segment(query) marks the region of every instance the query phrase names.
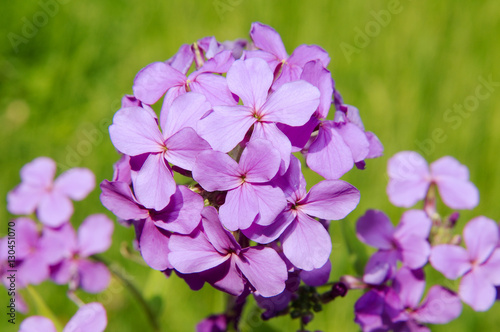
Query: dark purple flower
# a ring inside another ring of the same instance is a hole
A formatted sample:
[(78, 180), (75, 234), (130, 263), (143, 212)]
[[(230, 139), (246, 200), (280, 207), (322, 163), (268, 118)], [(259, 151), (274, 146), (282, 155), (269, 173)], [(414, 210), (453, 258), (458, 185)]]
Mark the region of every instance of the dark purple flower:
[(7, 210), (13, 214), (23, 215), (27, 215), (36, 211), (39, 220), (46, 225), (52, 227), (57, 227), (68, 221), (73, 213), (73, 205), (71, 200), (79, 201), (85, 198), (95, 187), (95, 176), (91, 171), (85, 168), (74, 168), (67, 171), (62, 174), (54, 181), (54, 177), (56, 172), (56, 164), (52, 159), (45, 157), (39, 157), (24, 166), (20, 171), (22, 183), (8, 193), (7, 199), (8, 203)]
[(368, 210), (365, 215), (359, 218), (356, 226), (357, 236), (362, 242), (379, 249), (370, 259), (366, 266), (363, 281), (370, 284), (380, 284), (393, 277), (396, 270), (398, 260), (403, 262), (403, 265), (413, 269), (419, 268), (427, 263), (431, 248), (427, 239), (433, 222), (428, 218), (424, 211), (418, 210), (410, 210), (405, 212), (402, 217), (399, 225), (395, 229), (387, 216), (383, 212), (374, 210)]
[(221, 314), (217, 315), (213, 315), (206, 318), (196, 325), (196, 332), (223, 332), (227, 331), (227, 319), (225, 315)]

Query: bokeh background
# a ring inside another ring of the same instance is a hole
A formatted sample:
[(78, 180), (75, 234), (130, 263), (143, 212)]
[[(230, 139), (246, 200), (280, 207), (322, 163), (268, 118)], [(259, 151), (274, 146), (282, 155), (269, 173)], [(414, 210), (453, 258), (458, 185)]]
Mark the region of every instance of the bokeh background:
[[(44, 0), (40, 1), (1, 1), (0, 13), (0, 196), (4, 197), (19, 181), (19, 168), (39, 156), (49, 156), (58, 162), (60, 172), (70, 167), (89, 167), (99, 180), (112, 177), (112, 164), (119, 157), (110, 142), (107, 129), (123, 95), (131, 93), (134, 75), (147, 64), (171, 57), (181, 44), (212, 35), (221, 41), (248, 37), (251, 22), (258, 21), (271, 25), (280, 33), (289, 53), (300, 44), (318, 44), (330, 53), (332, 60), (329, 67), (346, 102), (359, 108), (366, 127), (377, 134), (385, 146), (385, 156), (368, 162), (366, 171), (353, 170), (343, 178), (359, 188), (363, 197), (358, 207), (346, 220), (332, 223), (331, 233), (334, 241), (332, 281), (344, 274), (354, 274), (353, 264), (355, 257), (349, 253), (346, 234), (352, 233), (356, 219), (368, 208), (384, 209), (396, 223), (403, 210), (391, 206), (385, 194), (387, 179), (385, 171), (388, 158), (400, 150), (415, 150), (431, 161), (450, 154), (469, 167), (472, 180), (480, 190), (481, 202), (475, 210), (462, 212), (457, 231), (472, 217), (481, 214), (499, 221), (500, 179), (498, 168), (500, 145), (500, 42), (500, 4), (497, 0), (473, 1), (361, 1), (299, 0), (123, 1)], [(164, 331), (192, 331), (199, 320), (224, 309), (224, 296), (207, 286), (199, 292), (193, 292), (175, 276), (169, 279), (120, 253), (122, 245), (130, 245), (134, 230), (116, 225), (112, 248), (102, 256), (117, 265), (143, 293), (154, 308)], [(150, 331), (151, 327), (136, 301), (121, 283), (113, 279), (110, 289), (99, 295), (79, 294), (84, 301), (101, 300), (108, 312), (108, 331)], [(353, 292), (327, 306), (307, 328), (327, 331), (359, 331), (353, 321), (353, 304), (360, 294)], [(497, 302), (487, 313), (475, 313), (465, 304), (461, 318), (445, 326), (432, 326), (434, 331), (494, 331), (500, 326), (500, 306)], [(46, 282), (35, 288), (51, 310), (65, 323), (76, 311), (76, 306), (64, 296), (66, 288)], [(286, 317), (259, 324), (258, 313), (252, 301), (248, 306), (242, 325), (243, 331), (294, 331), (300, 325)], [(99, 188), (84, 201), (76, 203), (73, 223), (76, 227), (88, 214), (102, 212), (112, 216), (99, 203)], [(5, 234), (9, 215), (6, 210), (6, 200), (0, 201), (0, 235)], [(457, 289), (457, 282), (446, 282), (441, 274), (429, 271), (430, 280)], [(6, 322), (6, 314), (1, 314), (0, 331), (18, 331)], [(7, 293), (0, 291), (1, 307), (8, 302)], [(307, 180), (310, 185), (320, 180), (309, 172)], [(34, 314), (37, 308), (28, 294), (24, 292)], [(381, 18), (380, 11), (390, 13)]]

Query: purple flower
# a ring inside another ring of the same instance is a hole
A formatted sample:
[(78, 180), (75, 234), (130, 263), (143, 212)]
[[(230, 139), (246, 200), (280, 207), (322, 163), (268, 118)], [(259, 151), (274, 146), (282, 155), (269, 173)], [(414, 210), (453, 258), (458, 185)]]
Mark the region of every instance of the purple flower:
[(339, 180), (329, 180), (318, 183), (307, 193), (305, 180), (301, 172), (300, 162), (297, 158), (293, 157), (287, 172), (284, 176), (275, 180), (285, 193), (288, 201), (288, 205), (272, 224), (268, 225), (255, 224), (242, 232), (250, 239), (259, 243), (269, 243), (280, 237), (284, 254), (291, 263), (299, 269), (310, 270), (321, 268), (328, 260), (331, 250), (331, 240), (328, 232), (322, 224), (313, 218), (314, 217), (331, 220), (338, 220), (344, 218), (357, 206), (360, 197), (359, 192), (356, 188), (346, 182)]
[(170, 239), (169, 246), (170, 251), (169, 260), (174, 268), (180, 272), (186, 274), (212, 271), (212, 284), (216, 287), (224, 290), (234, 295), (242, 294), (246, 279), (260, 295), (267, 297), (274, 296), (284, 291), (287, 274), (286, 265), (276, 252), (271, 248), (261, 246), (241, 248), (232, 235), (221, 226), (217, 212), (214, 207), (208, 206), (202, 212), (202, 228), (192, 234), (192, 237), (173, 234)]
[(329, 63), (330, 59), (327, 52), (320, 47), (315, 45), (301, 45), (295, 49), (291, 56), (288, 55), (280, 36), (274, 29), (269, 26), (257, 22), (252, 24), (250, 35), (256, 47), (260, 49), (256, 51), (246, 51), (244, 54), (245, 58), (257, 57), (266, 60), (272, 72), (281, 72), (274, 85), (275, 89), (286, 83), (299, 79), (305, 64), (310, 61), (317, 60), (321, 61), (323, 67), (327, 67)]
[(405, 212), (402, 216), (400, 224), (394, 228), (388, 217), (383, 212), (374, 210), (368, 210), (365, 215), (359, 218), (356, 225), (357, 237), (364, 243), (379, 249), (370, 259), (366, 266), (363, 281), (370, 284), (380, 284), (393, 277), (395, 272), (398, 260), (402, 261), (404, 266), (414, 269), (420, 268), (427, 263), (431, 248), (427, 240), (432, 224), (431, 220), (427, 216), (424, 211), (418, 210), (410, 210)]
[(479, 194), (477, 188), (469, 180), (468, 168), (461, 164), (453, 157), (447, 156), (441, 158), (430, 165), (430, 170), (424, 158), (416, 152), (410, 151), (404, 151), (398, 153), (391, 158), (388, 163), (388, 172), (390, 180), (387, 189), (387, 193), (392, 204), (402, 207), (411, 207), (420, 200), (425, 198), (430, 186), (435, 184), (444, 203), (452, 209), (471, 209), (478, 205), (479, 199)]
[(446, 244), (435, 246), (432, 250), (430, 258), (431, 265), (450, 279), (455, 279), (462, 277), (459, 288), (459, 294), (462, 300), (471, 306), (475, 311), (486, 311), (492, 306), (496, 298), (496, 290), (494, 286), (500, 285), (500, 265), (499, 230), (497, 224), (492, 220), (481, 216), (473, 219), (464, 227), (463, 234), (463, 238), (467, 248), (465, 249), (459, 246)]
[(56, 169), (56, 164), (52, 159), (45, 157), (39, 157), (24, 166), (20, 171), (22, 183), (8, 193), (7, 199), (8, 203), (7, 210), (13, 214), (23, 215), (27, 215), (36, 211), (39, 220), (46, 225), (52, 227), (57, 227), (68, 221), (73, 213), (73, 206), (71, 200), (79, 201), (83, 199), (92, 191), (95, 186), (95, 176), (90, 170), (83, 168), (74, 168), (67, 171), (62, 174), (54, 181)]
[(245, 135), (253, 125), (252, 139), (261, 138), (268, 139), (280, 153), (285, 171), (288, 166), (291, 150), (291, 144), (287, 137), (277, 128), (276, 123), (281, 123), (293, 126), (301, 126), (307, 122), (318, 106), (320, 93), (317, 88), (302, 80), (287, 83), (268, 96), (268, 93), (273, 81), (273, 73), (267, 64), (261, 59), (236, 60), (227, 73), (227, 82), (230, 90), (242, 100), (243, 105), (233, 106), (213, 106), (213, 112), (199, 122), (198, 127), (199, 134), (210, 143), (214, 150), (228, 152), (244, 139)]
[(95, 262), (88, 259), (89, 256), (106, 251), (110, 247), (114, 224), (109, 218), (102, 214), (95, 214), (86, 218), (78, 229), (78, 234), (75, 234), (74, 230), (69, 223), (56, 230), (46, 230), (49, 232), (48, 237), (54, 244), (53, 250), (64, 254), (64, 259), (59, 263), (51, 267), (51, 277), (57, 284), (65, 284), (70, 283), (70, 288), (75, 288), (80, 287), (86, 291), (92, 293), (98, 293), (107, 288), (110, 280), (110, 275), (106, 266), (100, 262)]
[(434, 286), (430, 288), (425, 299), (420, 303), (425, 287), (425, 278), (422, 270), (413, 270), (403, 267), (396, 274), (392, 287), (380, 286), (372, 289), (359, 298), (355, 305), (355, 322), (361, 326), (363, 331), (427, 331), (431, 331), (423, 324), (427, 323), (434, 324), (446, 324), (460, 315), (462, 308), (460, 300), (456, 294), (449, 290), (440, 286)]
[(162, 110), (168, 109), (172, 103), (177, 97), (190, 91), (196, 92), (204, 95), (212, 106), (219, 105), (235, 105), (236, 103), (227, 86), (226, 79), (222, 76), (213, 73), (225, 73), (234, 61), (231, 51), (222, 51), (214, 55), (209, 59), (197, 70), (186, 76), (187, 71), (190, 67), (193, 60), (193, 54), (188, 45), (184, 45), (174, 57), (166, 62), (156, 62), (147, 66), (140, 71), (135, 78), (133, 87), (134, 95), (143, 102), (150, 105), (155, 103), (166, 93), (165, 99)]
[(225, 202), (220, 208), (220, 217), (223, 225), (231, 231), (248, 228), (254, 221), (259, 224), (268, 225), (273, 222), (276, 217), (286, 206), (285, 197), (281, 189), (268, 184), (278, 171), (280, 163), (279, 153), (270, 142), (262, 139), (255, 139), (247, 144), (238, 163), (226, 154), (216, 151), (207, 151), (200, 154), (193, 169), (193, 177), (206, 191), (228, 191)]
[[(104, 331), (107, 325), (107, 318), (105, 309), (99, 302), (93, 302), (82, 306), (70, 320), (64, 328), (62, 332), (79, 332), (83, 331), (102, 332)], [(55, 332), (57, 331), (52, 321), (46, 317), (40, 316), (32, 316), (27, 318), (21, 323), (19, 332)]]
[(116, 215), (119, 219), (133, 221), (136, 227), (141, 254), (148, 265), (154, 269), (162, 271), (171, 268), (168, 258), (168, 243), (171, 232), (183, 234), (190, 234), (198, 225), (201, 219), (200, 213), (203, 208), (203, 200), (201, 196), (195, 193), (185, 186), (177, 186), (176, 191), (172, 196), (168, 205), (160, 211), (151, 210), (146, 208), (138, 202), (132, 193), (129, 186), (123, 182), (110, 182), (105, 180), (101, 184), (102, 193), (101, 198), (102, 204)]
[(159, 210), (163, 209), (169, 202), (170, 198), (176, 191), (176, 186), (169, 162), (184, 169), (191, 170), (194, 164), (196, 156), (202, 151), (210, 149), (209, 144), (195, 133), (196, 121), (209, 110), (210, 106), (202, 95), (194, 93), (188, 93), (176, 99), (161, 123), (163, 134), (159, 131), (155, 116), (143, 108), (135, 107), (123, 108), (116, 113), (109, 129), (112, 142), (119, 151), (130, 156), (146, 155), (147, 157), (141, 168), (132, 178), (135, 194), (140, 203), (148, 208)]
[(223, 332), (227, 331), (227, 319), (225, 315), (221, 314), (217, 315), (213, 315), (203, 320), (199, 323), (197, 324), (196, 328), (196, 332)]

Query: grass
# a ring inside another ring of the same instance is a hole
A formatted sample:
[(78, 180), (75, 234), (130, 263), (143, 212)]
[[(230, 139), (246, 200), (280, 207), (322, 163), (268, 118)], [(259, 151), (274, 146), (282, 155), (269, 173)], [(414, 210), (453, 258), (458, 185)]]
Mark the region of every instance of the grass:
[[(130, 92), (136, 72), (149, 63), (170, 58), (182, 43), (189, 43), (211, 34), (223, 41), (247, 36), (251, 22), (258, 21), (271, 25), (280, 33), (289, 52), (302, 43), (320, 45), (330, 53), (332, 60), (329, 67), (346, 102), (359, 107), (366, 127), (377, 134), (385, 146), (385, 157), (368, 161), (365, 171), (354, 170), (343, 178), (361, 189), (362, 198), (359, 207), (344, 221), (334, 222), (331, 232), (334, 242), (332, 279), (353, 271), (339, 223), (346, 223), (352, 228), (356, 219), (368, 208), (384, 209), (395, 222), (404, 210), (390, 206), (385, 194), (386, 178), (385, 167), (389, 157), (400, 150), (416, 150), (431, 162), (445, 155), (452, 155), (469, 167), (471, 178), (481, 192), (481, 204), (473, 211), (464, 211), (459, 222), (459, 230), (471, 217), (482, 214), (499, 221), (500, 177), (497, 167), (500, 144), (500, 87), (498, 83), (487, 90), (480, 88), (482, 79), (500, 82), (500, 45), (495, 37), (500, 34), (499, 1), (461, 2), (448, 0), (439, 2), (421, 1), (307, 1), (222, 0), (203, 2), (187, 1), (95, 2), (54, 0), (58, 7), (44, 22), (40, 13), (45, 11), (38, 2), (5, 2), (1, 4), (0, 37), (0, 152), (0, 193), (3, 198), (19, 181), (19, 168), (40, 155), (49, 156), (58, 162), (61, 171), (68, 167), (80, 166), (92, 169), (99, 180), (112, 177), (112, 163), (119, 157), (109, 140), (107, 129), (123, 95)], [(119, 253), (120, 244), (132, 241), (134, 231), (116, 225), (113, 247), (103, 256), (121, 266), (154, 304), (164, 329), (170, 331), (188, 331), (205, 316), (223, 309), (223, 296), (207, 287), (195, 294), (175, 276), (167, 280), (160, 274), (122, 257)], [(81, 293), (84, 301), (101, 300), (108, 310), (109, 331), (149, 331), (149, 326), (143, 313), (126, 289), (115, 280), (110, 290), (97, 297)], [(335, 301), (316, 317), (309, 328), (327, 331), (356, 331), (352, 306), (358, 295), (353, 292), (344, 299)], [(448, 325), (432, 327), (436, 331), (494, 330), (500, 323), (500, 308), (498, 303), (487, 313), (475, 313), (465, 305), (462, 317)], [(57, 316), (66, 322), (76, 309), (64, 295), (65, 288), (47, 282), (35, 288)], [(245, 331), (287, 331), (297, 329), (298, 323), (284, 317), (254, 326), (255, 312), (249, 307), (243, 327)], [(85, 201), (76, 203), (73, 222), (76, 226), (90, 213), (107, 212), (99, 203), (99, 193), (97, 189)], [(373, 12), (392, 9), (389, 22), (372, 31), (363, 44), (358, 32), (375, 27)], [(6, 211), (5, 200), (0, 200), (1, 234), (5, 234), (6, 223), (10, 216)], [(27, 27), (34, 17), (44, 24), (28, 37)], [(469, 104), (477, 89), (490, 94), (475, 105)], [(0, 322), (0, 331), (16, 331), (3, 318)], [(15, 48), (11, 43), (13, 33), (26, 39)], [(307, 180), (311, 184), (321, 179), (309, 172)], [(433, 282), (443, 282), (441, 274), (432, 274)], [(344, 52), (348, 43), (354, 52), (349, 56)], [(2, 292), (1, 303), (6, 303), (8, 297)]]

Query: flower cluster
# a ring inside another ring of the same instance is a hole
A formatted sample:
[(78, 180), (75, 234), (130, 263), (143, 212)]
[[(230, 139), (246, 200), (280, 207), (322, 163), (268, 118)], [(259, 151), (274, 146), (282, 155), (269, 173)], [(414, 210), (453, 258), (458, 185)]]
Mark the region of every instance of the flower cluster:
[[(378, 249), (367, 262), (362, 280), (346, 276), (342, 279), (352, 288), (369, 289), (355, 304), (356, 321), (364, 331), (429, 331), (425, 324), (445, 324), (459, 316), (462, 309), (461, 300), (477, 311), (487, 311), (493, 304), (497, 295), (495, 287), (500, 285), (500, 255), (499, 226), (492, 220), (481, 216), (473, 219), (464, 227), (463, 236), (467, 249), (460, 247), (461, 238), (450, 234), (458, 219), (458, 213), (454, 212), (447, 218), (441, 217), (437, 211), (436, 187), (444, 204), (453, 209), (470, 209), (478, 205), (479, 197), (476, 187), (470, 182), (467, 168), (451, 157), (444, 157), (432, 163), (429, 171), (426, 161), (417, 152), (405, 151), (397, 154), (390, 159), (388, 165), (389, 180), (387, 191), (390, 201), (397, 206), (410, 207), (424, 198), (423, 210), (406, 210), (397, 227), (393, 226), (388, 217), (381, 211), (370, 210), (358, 220), (356, 227), (358, 238), (363, 242)], [(424, 301), (420, 303), (425, 287), (425, 275), (423, 269), (428, 264), (449, 279), (456, 279), (462, 276), (458, 293), (436, 284), (430, 288)]]
[[(134, 225), (139, 249), (146, 263), (152, 268), (169, 274), (173, 270), (194, 289), (200, 289), (205, 282), (234, 296), (251, 293), (268, 299), (284, 292), (289, 273), (318, 270), (327, 266), (332, 247), (326, 220), (341, 220), (357, 206), (360, 196), (357, 189), (339, 178), (353, 167), (364, 168), (364, 159), (381, 156), (383, 148), (376, 136), (365, 130), (357, 109), (344, 103), (326, 66), (330, 63), (328, 54), (318, 46), (301, 45), (289, 56), (278, 33), (271, 27), (255, 22), (250, 30), (251, 42), (240, 41), (220, 43), (213, 37), (204, 38), (190, 45), (183, 45), (175, 55), (167, 61), (152, 63), (141, 70), (134, 79), (133, 96), (125, 96), (109, 130), (112, 143), (123, 156), (115, 166), (113, 180), (101, 183), (101, 201), (121, 222)], [(326, 178), (307, 191), (298, 154), (303, 156), (308, 167)], [(163, 97), (157, 116), (152, 106)]]
[[(91, 256), (105, 251), (110, 247), (114, 224), (105, 214), (94, 214), (87, 217), (76, 232), (70, 222), (73, 211), (71, 200), (82, 200), (95, 188), (95, 176), (90, 170), (82, 168), (73, 168), (60, 175), (54, 182), (56, 164), (51, 158), (40, 157), (25, 165), (21, 170), (21, 183), (8, 193), (7, 201), (9, 213), (25, 215), (9, 221), (8, 235), (0, 239), (0, 273), (4, 284), (8, 289), (12, 282), (11, 278), (15, 278), (15, 297), (19, 304), (18, 309), (23, 312), (28, 311), (18, 291), (30, 285), (37, 285), (50, 278), (55, 283), (69, 286), (70, 294), (79, 288), (91, 293), (99, 293), (107, 288), (111, 277), (107, 267), (101, 262), (93, 260)], [(32, 331), (35, 325), (51, 326), (41, 318), (32, 317), (20, 327), (22, 331)], [(81, 317), (75, 320), (82, 321)]]

